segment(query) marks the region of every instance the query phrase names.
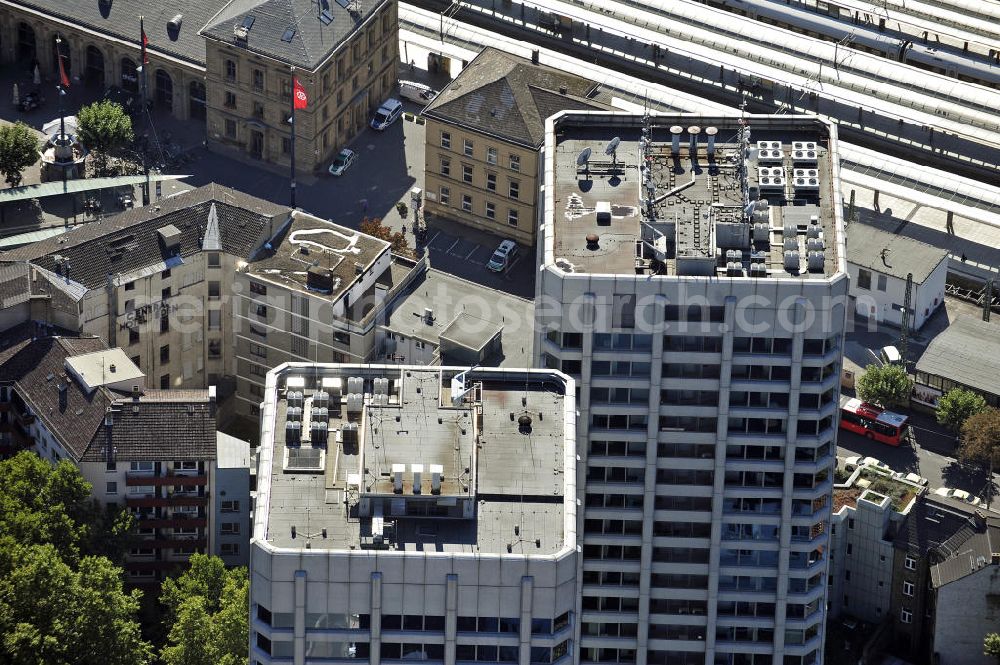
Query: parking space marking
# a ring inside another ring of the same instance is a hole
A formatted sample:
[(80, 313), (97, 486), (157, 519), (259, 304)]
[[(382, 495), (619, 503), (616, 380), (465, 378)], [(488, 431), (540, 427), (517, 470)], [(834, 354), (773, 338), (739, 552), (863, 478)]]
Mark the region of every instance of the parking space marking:
[(510, 281), (512, 279), (509, 275), (513, 268), (518, 264), (521, 259), (521, 254), (519, 253), (514, 260), (507, 268), (503, 273), (504, 280)]
[(471, 256), (482, 247), (479, 245), (475, 245), (473, 248), (465, 257), (466, 260), (470, 260)]
[(434, 235), (432, 237), (427, 243), (427, 245), (431, 245), (441, 233), (441, 231), (436, 231)]
[(448, 253), (451, 253), (451, 250), (462, 241), (461, 240), (460, 238), (456, 238), (455, 242), (446, 250), (444, 250)]

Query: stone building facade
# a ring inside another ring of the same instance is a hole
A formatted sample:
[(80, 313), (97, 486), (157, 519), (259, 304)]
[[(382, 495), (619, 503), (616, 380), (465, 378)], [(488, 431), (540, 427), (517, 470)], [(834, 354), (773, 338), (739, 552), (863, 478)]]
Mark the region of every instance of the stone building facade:
[(67, 0), (55, 6), (41, 0), (4, 0), (0, 5), (0, 61), (23, 66), (25, 79), (30, 82), (36, 63), (42, 80), (40, 87), (44, 96), (54, 100), (56, 90), (46, 93), (45, 86), (56, 86), (59, 77), (55, 43), (57, 36), (62, 40), (61, 50), (71, 86), (80, 85), (100, 90), (116, 85), (135, 96), (137, 109), (141, 83), (141, 62), (139, 14), (146, 13), (145, 28), (148, 40), (147, 94), (151, 104), (181, 120), (205, 120), (206, 114), (204, 41), (196, 30), (225, 3), (220, 0), (174, 2), (178, 13), (165, 17), (163, 10), (146, 1), (127, 13), (111, 3), (85, 2)]
[(509, 237), (523, 245), (534, 245), (539, 184), (539, 153), (543, 140), (545, 119), (548, 115), (564, 109), (605, 109), (610, 107), (593, 99), (598, 87), (594, 82), (487, 47), (426, 107), (425, 194), (424, 213), (453, 219), (473, 227)]
[(229, 6), (201, 30), (207, 41), (206, 78), (209, 90), (208, 140), (212, 148), (264, 163), (288, 166), (291, 158), (291, 137), (288, 121), (291, 111), (293, 73), (308, 94), (308, 108), (296, 111), (296, 168), (305, 173), (324, 167), (336, 153), (364, 129), (372, 114), (396, 86), (398, 39), (397, 4), (392, 0), (365, 2), (358, 10), (354, 4), (329, 3), (330, 22), (316, 13), (316, 3), (305, 0), (283, 0), (291, 15), (302, 17), (294, 27), (259, 14), (257, 6), (229, 12)]

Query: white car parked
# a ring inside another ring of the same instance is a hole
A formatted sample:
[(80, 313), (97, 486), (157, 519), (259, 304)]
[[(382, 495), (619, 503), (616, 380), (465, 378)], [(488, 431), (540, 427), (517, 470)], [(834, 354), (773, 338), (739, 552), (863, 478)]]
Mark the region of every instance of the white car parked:
[(344, 148), (338, 154), (327, 171), (334, 176), (341, 176), (356, 160), (357, 154), (352, 150)]
[(917, 474), (913, 473), (896, 472), (891, 475), (894, 479), (907, 482), (921, 486), (926, 486), (928, 483), (928, 479), (922, 477)]
[(935, 490), (934, 494), (938, 496), (954, 499), (975, 506), (979, 506), (982, 502), (980, 498), (972, 495), (968, 491), (944, 487), (942, 487)]
[(845, 459), (844, 467), (846, 471), (850, 472), (859, 467), (866, 467), (881, 473), (889, 474), (893, 473), (892, 469), (885, 463), (873, 457), (852, 456)]

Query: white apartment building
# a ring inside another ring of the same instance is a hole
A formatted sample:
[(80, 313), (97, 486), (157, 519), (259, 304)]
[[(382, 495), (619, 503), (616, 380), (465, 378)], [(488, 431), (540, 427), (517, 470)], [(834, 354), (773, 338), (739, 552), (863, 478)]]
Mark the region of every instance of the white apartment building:
[(780, 116), (709, 117), (686, 115), (639, 116), (596, 112), (562, 112), (547, 120), (536, 305), (535, 364), (560, 369), (577, 380), (581, 546), (577, 633), (579, 661), (682, 665), (814, 665), (822, 662), (832, 477), (835, 460), (839, 382), (848, 290), (835, 128), (812, 117)]
[(556, 371), (407, 366), (286, 363), (268, 373), (261, 413), (261, 440), (251, 556), (250, 660), (254, 665), (327, 663), (342, 659), (375, 664), (417, 659), (453, 665), (458, 662), (575, 663), (578, 552), (574, 380)]

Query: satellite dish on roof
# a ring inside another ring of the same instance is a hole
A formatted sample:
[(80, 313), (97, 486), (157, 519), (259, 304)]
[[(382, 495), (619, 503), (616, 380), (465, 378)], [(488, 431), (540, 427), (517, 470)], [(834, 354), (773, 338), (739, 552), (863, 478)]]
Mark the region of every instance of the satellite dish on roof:
[(616, 136), (610, 141), (605, 150), (606, 155), (612, 156), (612, 163), (615, 164), (617, 160), (616, 159), (616, 151), (621, 141), (620, 137)]
[(586, 166), (592, 153), (591, 148), (587, 147), (580, 152), (577, 158), (577, 166)]

